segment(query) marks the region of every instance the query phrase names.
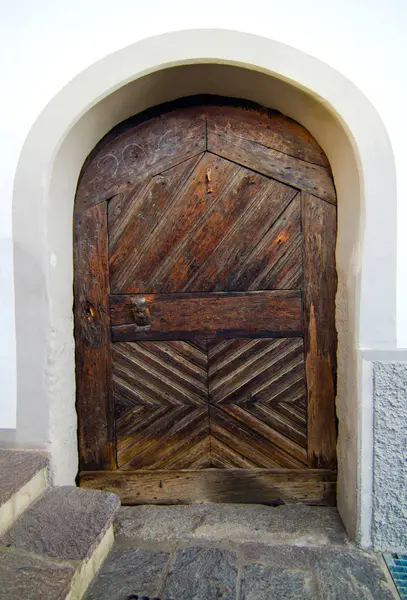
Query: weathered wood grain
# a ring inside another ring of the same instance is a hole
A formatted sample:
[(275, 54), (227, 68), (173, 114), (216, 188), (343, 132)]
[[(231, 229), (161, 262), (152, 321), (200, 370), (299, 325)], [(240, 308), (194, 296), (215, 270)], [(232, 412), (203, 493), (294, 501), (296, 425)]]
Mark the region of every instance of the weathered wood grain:
[(272, 178), (315, 195), (331, 203), (336, 203), (336, 195), (331, 174), (328, 168), (300, 159), (276, 150), (267, 145), (267, 141), (258, 136), (257, 127), (252, 124), (252, 131), (245, 123), (243, 118), (240, 120), (232, 118), (225, 107), (220, 113), (208, 116), (208, 139), (207, 146), (209, 151), (259, 172)]
[(336, 472), (328, 470), (301, 470), (233, 469), (229, 470), (219, 469), (205, 469), (198, 471), (167, 471), (96, 471), (92, 472), (82, 471), (80, 475), (80, 486), (91, 489), (100, 489), (116, 493), (124, 504), (183, 504), (209, 502), (218, 503), (230, 502), (241, 503), (256, 503), (273, 505), (302, 503), (312, 505), (334, 506), (336, 495)]
[(305, 321), (306, 371), (308, 394), (308, 463), (310, 467), (325, 468), (333, 468), (336, 464), (336, 437), (335, 414), (336, 370), (335, 296), (337, 287), (337, 278), (335, 266), (336, 214), (335, 207), (309, 194), (302, 194), (302, 209), (304, 248), (304, 299)]
[(138, 188), (117, 196), (110, 204), (109, 219), (111, 287), (113, 293), (160, 293), (198, 291), (243, 291), (251, 289), (266, 289), (272, 271), (271, 284), (285, 272), (284, 280), (288, 287), (300, 281), (301, 261), (298, 268), (292, 264), (291, 281), (287, 269), (292, 263), (283, 260), (300, 234), (301, 223), (299, 194), (293, 189), (207, 153), (203, 157), (191, 159), (156, 177), (142, 190)]
[(277, 111), (261, 108), (238, 106), (222, 105), (207, 106), (208, 123), (209, 129), (232, 129), (248, 140), (260, 143), (279, 152), (310, 163), (330, 169), (329, 162), (325, 154), (314, 138), (303, 126)]
[(154, 175), (205, 150), (206, 146), (206, 112), (199, 106), (172, 111), (145, 122), (121, 134), (106, 145), (87, 165), (78, 185), (75, 203), (76, 210), (81, 210), (111, 197), (138, 183), (140, 179), (147, 181)]
[(253, 404), (258, 402), (269, 405), (284, 402), (301, 402), (305, 400), (304, 351), (302, 338), (282, 338), (278, 339), (243, 339), (209, 342), (208, 368), (209, 372), (209, 390), (212, 403), (220, 403)]
[(75, 206), (75, 328), (81, 485), (115, 490), (127, 503), (242, 502), (333, 504), (335, 500), (335, 419), (336, 335), (334, 322), (336, 207), (335, 191), (329, 165), (323, 151), (304, 128), (275, 111), (212, 103), (206, 106), (165, 106), (165, 113), (123, 128), (104, 140), (90, 156), (79, 181)]
[[(111, 296), (110, 302), (111, 306), (112, 337), (113, 341), (126, 341), (162, 339), (189, 339), (198, 336), (204, 337), (275, 336), (300, 336), (303, 330), (301, 292), (293, 290), (241, 292), (228, 293), (218, 292), (197, 294), (137, 295)], [(146, 316), (141, 324), (134, 312), (134, 307), (137, 303), (143, 309)]]
[(148, 177), (109, 200), (108, 209), (110, 269), (111, 280), (116, 277), (115, 271), (127, 258), (129, 253), (133, 252), (132, 258), (133, 262), (143, 257), (144, 252), (149, 252), (148, 242), (152, 231), (156, 228), (162, 218), (170, 213), (173, 208), (173, 203), (184, 186), (191, 178), (195, 168), (203, 157), (203, 152), (178, 164), (154, 176), (148, 181)]
[(74, 231), (74, 263), (75, 331), (76, 387), (80, 460), (80, 468), (112, 468), (116, 465), (115, 456), (111, 359), (109, 301), (107, 215), (106, 203), (102, 203), (75, 216)]
[[(168, 469), (189, 468), (281, 467), (302, 468), (307, 464), (305, 406), (304, 363), (302, 339), (277, 339), (230, 340), (210, 343), (203, 349), (186, 342), (130, 342), (113, 344), (113, 378), (114, 384), (118, 465), (121, 469), (152, 468)], [(209, 403), (217, 406), (212, 410)]]

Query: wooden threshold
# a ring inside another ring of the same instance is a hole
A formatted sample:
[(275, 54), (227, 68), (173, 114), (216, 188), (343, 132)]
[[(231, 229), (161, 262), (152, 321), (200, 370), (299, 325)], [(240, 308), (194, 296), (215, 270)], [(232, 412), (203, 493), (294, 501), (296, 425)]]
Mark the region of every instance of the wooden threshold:
[(237, 469), (231, 470), (213, 469), (170, 471), (164, 470), (112, 471), (80, 471), (79, 476), (79, 485), (84, 488), (105, 490), (116, 493), (124, 504), (132, 505), (141, 504), (186, 504), (211, 502), (216, 503), (243, 503), (275, 505), (301, 503), (311, 505), (336, 506), (336, 486), (337, 472), (332, 470), (312, 469), (297, 470), (289, 469), (272, 470), (266, 469)]

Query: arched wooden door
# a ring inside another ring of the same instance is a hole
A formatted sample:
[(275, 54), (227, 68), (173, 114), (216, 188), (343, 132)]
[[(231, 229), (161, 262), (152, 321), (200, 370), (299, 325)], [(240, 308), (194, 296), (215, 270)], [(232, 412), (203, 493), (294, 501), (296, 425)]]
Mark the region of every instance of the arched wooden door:
[(244, 502), (259, 503), (302, 502), (313, 504), (335, 503), (336, 460), (335, 389), (336, 330), (334, 324), (336, 211), (336, 196), (329, 165), (323, 151), (305, 129), (279, 113), (215, 98), (203, 104), (186, 102), (170, 105), (125, 122), (106, 136), (87, 160), (80, 178), (75, 202), (75, 318), (77, 397), (81, 486), (114, 490), (126, 503)]

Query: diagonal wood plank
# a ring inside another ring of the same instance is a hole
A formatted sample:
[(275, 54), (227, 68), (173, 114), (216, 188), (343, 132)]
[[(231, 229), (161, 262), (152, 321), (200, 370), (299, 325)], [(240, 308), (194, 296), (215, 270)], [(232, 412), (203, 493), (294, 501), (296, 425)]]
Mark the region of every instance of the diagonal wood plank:
[(199, 459), (204, 464), (209, 461), (208, 444), (201, 444), (208, 436), (209, 431), (208, 412), (206, 407), (181, 406), (173, 408), (161, 407), (155, 410), (143, 407), (141, 411), (130, 411), (132, 419), (128, 418), (126, 428), (118, 421), (117, 460), (119, 468), (125, 469), (188, 468), (197, 463), (199, 458), (203, 452), (203, 456)]
[[(273, 340), (268, 339), (236, 340), (210, 343), (208, 359), (209, 365), (209, 390), (211, 435), (218, 440), (218, 449), (214, 464), (220, 468), (224, 458), (224, 468), (242, 466), (241, 456), (258, 467), (265, 467), (268, 460), (278, 465), (298, 468), (307, 464), (307, 425), (305, 415), (304, 353), (302, 338)], [(265, 455), (258, 454), (261, 447)], [(226, 446), (229, 452), (223, 451)]]
[[(289, 187), (261, 176), (244, 169), (245, 177), (242, 181), (242, 186), (236, 185), (226, 197), (226, 214), (228, 218), (238, 200), (246, 209), (229, 224), (222, 214), (217, 215), (217, 234), (210, 236), (210, 229), (205, 222), (201, 234), (191, 241), (191, 248), (204, 246), (207, 250), (204, 256), (201, 250), (199, 261), (194, 261), (194, 267), (188, 271), (188, 278), (183, 285), (182, 291), (240, 291), (260, 289), (266, 289), (260, 280), (258, 287), (250, 283), (256, 276), (262, 263), (270, 264), (269, 269), (275, 260), (281, 256), (289, 245), (294, 234), (293, 230), (298, 230), (300, 213), (298, 200), (288, 215), (284, 215), (280, 221), (280, 229), (285, 227), (284, 238), (280, 235), (279, 241), (274, 241), (279, 248), (279, 256), (274, 257), (275, 251), (271, 240), (262, 241), (274, 224), (281, 216), (285, 209), (296, 195), (296, 191)], [(209, 244), (207, 240), (208, 234), (217, 244)]]
[[(209, 395), (212, 403), (235, 403), (260, 401), (266, 403), (293, 400), (304, 397), (305, 392), (304, 375), (304, 357), (303, 342), (301, 338), (282, 338), (280, 339), (236, 340), (230, 345), (224, 348), (222, 352), (214, 356), (209, 351)], [(217, 342), (212, 342), (211, 350), (216, 347)], [(298, 381), (301, 385), (298, 390)]]
[(246, 135), (245, 128), (242, 124), (243, 119), (233, 121), (227, 111), (214, 111), (208, 115), (207, 134), (208, 138), (207, 145), (209, 151), (259, 172), (267, 176), (314, 195), (333, 204), (336, 204), (336, 195), (331, 173), (328, 168), (285, 154), (270, 147), (260, 139), (255, 139)]
[(303, 161), (318, 165), (329, 169), (329, 161), (321, 148), (313, 137), (303, 126), (277, 111), (259, 107), (229, 106), (216, 105), (207, 107), (207, 111), (209, 126), (213, 126), (216, 131), (219, 126), (221, 131), (226, 128), (235, 131), (247, 140), (254, 142), (260, 142), (266, 147), (271, 148), (281, 153)]
[(166, 213), (171, 210), (172, 205), (179, 192), (189, 179), (197, 165), (203, 157), (203, 152), (151, 178), (146, 178), (112, 198), (108, 204), (110, 267), (110, 275), (114, 275), (114, 270), (121, 261), (126, 259), (130, 252), (132, 252), (133, 260), (137, 260), (147, 248), (144, 247), (148, 242), (150, 233), (154, 230), (161, 219), (165, 218)]
[(190, 359), (185, 358), (186, 349), (190, 348), (190, 356), (199, 356), (201, 364), (206, 362), (206, 355), (195, 348), (190, 347), (187, 342), (171, 342), (165, 343), (143, 342), (128, 342), (113, 344), (113, 377), (115, 398), (126, 398), (131, 404), (176, 406), (183, 405), (207, 405), (207, 392), (206, 369), (193, 363)]
[(80, 211), (92, 205), (108, 199), (134, 185), (150, 179), (154, 175), (206, 150), (206, 110), (198, 106), (170, 111), (163, 115), (143, 122), (113, 138), (106, 144), (102, 143), (100, 149), (96, 148), (94, 153), (87, 162), (79, 182), (75, 202), (75, 211)]
[(259, 468), (270, 468), (283, 467), (296, 469), (305, 467), (307, 463), (307, 451), (301, 445), (273, 429), (248, 411), (234, 404), (226, 405), (211, 405), (209, 410), (210, 430), (211, 435), (235, 452), (253, 462)]

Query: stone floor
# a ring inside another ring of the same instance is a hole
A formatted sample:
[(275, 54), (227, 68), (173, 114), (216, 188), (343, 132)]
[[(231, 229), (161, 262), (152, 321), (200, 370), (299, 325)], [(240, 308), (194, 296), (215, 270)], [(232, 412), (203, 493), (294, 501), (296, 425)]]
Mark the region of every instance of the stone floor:
[(123, 600), (141, 598), (168, 600), (393, 600), (397, 596), (381, 557), (373, 553), (359, 551), (347, 538), (336, 510), (331, 508), (298, 506), (269, 507), (261, 505), (207, 505), (163, 507), (157, 506), (123, 507), (119, 515), (114, 548), (87, 595), (87, 600)]

